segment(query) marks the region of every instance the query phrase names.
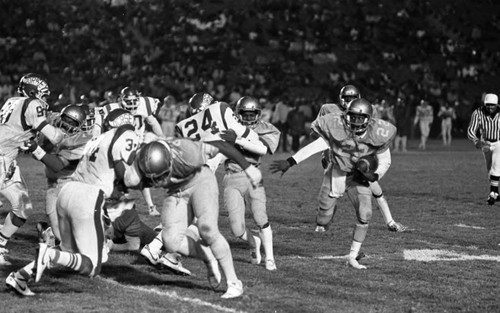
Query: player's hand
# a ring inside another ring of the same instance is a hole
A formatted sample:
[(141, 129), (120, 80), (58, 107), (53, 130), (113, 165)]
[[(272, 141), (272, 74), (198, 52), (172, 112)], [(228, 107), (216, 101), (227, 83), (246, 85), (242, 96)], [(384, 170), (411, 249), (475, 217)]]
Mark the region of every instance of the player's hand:
[(272, 162), (269, 168), (270, 169), (272, 173), (282, 172), (281, 176), (282, 175), (291, 167), (290, 163), (286, 160), (277, 160)]
[(370, 171), (371, 172), (363, 172), (359, 171), (364, 178), (368, 181), (370, 182), (374, 182), (378, 180), (378, 174), (375, 173)]
[(491, 150), (490, 145), (490, 143), (482, 140), (478, 141), (475, 146), (477, 147), (476, 148), (480, 149), (484, 152), (487, 152)]
[(261, 184), (262, 180), (262, 174), (258, 168), (253, 165), (250, 165), (245, 171), (246, 174), (250, 180), (253, 187), (257, 187)]
[(26, 153), (30, 153), (34, 151), (35, 151), (38, 146), (38, 145), (34, 140), (30, 139), (23, 142), (23, 145), (19, 148)]
[(234, 144), (237, 138), (237, 136), (234, 130), (230, 129), (223, 131), (220, 134), (221, 139), (224, 140), (229, 143)]

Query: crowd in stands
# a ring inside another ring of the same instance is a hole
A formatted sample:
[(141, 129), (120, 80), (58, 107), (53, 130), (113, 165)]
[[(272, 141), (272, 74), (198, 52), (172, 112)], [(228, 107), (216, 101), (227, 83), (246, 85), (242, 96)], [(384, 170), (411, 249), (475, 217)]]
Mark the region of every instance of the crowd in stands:
[[(251, 95), (262, 100), (263, 106), (272, 108), (280, 101), (292, 106), (309, 106), (314, 114), (319, 106), (327, 101), (335, 101), (341, 86), (348, 83), (356, 84), (367, 99), (374, 102), (383, 100), (395, 104), (397, 98), (403, 98), (413, 113), (421, 99), (428, 101), (437, 111), (445, 102), (456, 105), (456, 133), (464, 133), (470, 114), (485, 92), (498, 92), (500, 73), (500, 43), (496, 39), (500, 30), (500, 4), (492, 0), (466, 1), (425, 0), (335, 1), (264, 0), (244, 1), (218, 0), (147, 0), (93, 0), (73, 1), (67, 0), (37, 1), (20, 0), (4, 3), (1, 11), (0, 54), (0, 97), (2, 101), (15, 93), (19, 77), (27, 72), (36, 72), (46, 76), (51, 85), (51, 106), (84, 101), (100, 103), (107, 91), (118, 92), (122, 87), (132, 85), (146, 95), (161, 98), (171, 96), (179, 102), (186, 102), (196, 91), (210, 92), (217, 99), (233, 103), (242, 95)], [(440, 132), (437, 125), (434, 133)]]

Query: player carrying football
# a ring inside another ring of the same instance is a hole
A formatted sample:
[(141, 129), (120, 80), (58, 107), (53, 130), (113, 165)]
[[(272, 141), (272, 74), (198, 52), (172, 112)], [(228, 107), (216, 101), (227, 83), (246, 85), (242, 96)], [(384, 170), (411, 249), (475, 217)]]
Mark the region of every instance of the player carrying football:
[[(284, 173), (291, 167), (299, 163), (314, 154), (330, 148), (334, 162), (330, 170), (325, 173), (320, 193), (321, 202), (317, 218), (320, 222), (323, 220), (328, 221), (332, 218), (338, 198), (327, 196), (331, 193), (342, 195), (346, 191), (356, 211), (357, 222), (354, 228), (352, 245), (348, 260), (349, 265), (358, 269), (363, 269), (367, 267), (358, 263), (357, 257), (366, 235), (372, 214), (371, 191), (368, 183), (379, 180), (386, 172), (390, 166), (391, 158), (389, 147), (396, 131), (393, 125), (380, 119), (372, 118), (373, 108), (370, 102), (362, 98), (352, 101), (344, 114), (328, 114), (315, 120), (311, 127), (313, 131), (319, 138), (300, 150), (291, 157), (285, 160), (274, 161), (271, 165), (272, 172), (280, 172)], [(356, 163), (360, 157), (375, 154), (378, 160), (378, 167), (375, 172), (362, 172), (356, 171)]]

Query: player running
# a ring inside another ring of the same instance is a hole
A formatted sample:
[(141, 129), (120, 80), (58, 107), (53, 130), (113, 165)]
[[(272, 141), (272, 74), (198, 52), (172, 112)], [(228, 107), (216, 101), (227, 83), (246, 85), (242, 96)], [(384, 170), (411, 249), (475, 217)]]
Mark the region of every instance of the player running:
[[(372, 213), (372, 205), (371, 200), (372, 194), (369, 183), (379, 180), (386, 172), (390, 166), (391, 158), (389, 147), (396, 131), (393, 125), (385, 121), (373, 117), (373, 106), (366, 100), (362, 98), (351, 101), (344, 115), (334, 114), (328, 114), (315, 120), (311, 127), (314, 134), (320, 137), (287, 159), (275, 161), (271, 164), (272, 173), (279, 172), (285, 173), (291, 167), (313, 155), (326, 149), (330, 149), (335, 162), (332, 163), (331, 172), (325, 172), (322, 186), (320, 190), (320, 198), (326, 201), (321, 205), (317, 217), (318, 221), (325, 224), (333, 218), (338, 197), (329, 197), (330, 192), (341, 195), (346, 192), (356, 211), (357, 222), (354, 228), (352, 244), (348, 260), (349, 265), (357, 269), (366, 269), (366, 266), (359, 264), (357, 258), (362, 244), (366, 236)], [(355, 167), (358, 158), (368, 155), (375, 155), (378, 160), (378, 167), (375, 172), (360, 173)]]
[[(266, 195), (264, 187), (261, 183), (255, 189), (249, 182), (241, 167), (232, 160), (224, 161), (225, 173), (223, 180), (224, 192), (224, 205), (229, 214), (230, 225), (233, 235), (249, 243), (252, 248), (251, 259), (251, 264), (260, 264), (262, 259), (261, 252), (261, 243), (265, 253), (265, 269), (272, 271), (277, 270), (273, 250), (273, 233), (268, 219), (266, 207)], [(279, 145), (280, 132), (273, 124), (260, 120), (261, 110), (259, 102), (253, 97), (246, 96), (239, 99), (236, 105), (236, 116), (241, 124), (250, 128), (258, 134), (265, 147), (258, 153), (248, 151), (241, 146), (240, 151), (248, 161), (258, 167), (261, 163), (262, 156), (268, 153), (273, 154)], [(253, 218), (259, 229), (258, 236), (254, 236), (245, 225), (245, 213), (247, 205), (251, 209)], [(239, 142), (235, 131), (229, 129), (222, 134), (221, 138), (233, 144)]]

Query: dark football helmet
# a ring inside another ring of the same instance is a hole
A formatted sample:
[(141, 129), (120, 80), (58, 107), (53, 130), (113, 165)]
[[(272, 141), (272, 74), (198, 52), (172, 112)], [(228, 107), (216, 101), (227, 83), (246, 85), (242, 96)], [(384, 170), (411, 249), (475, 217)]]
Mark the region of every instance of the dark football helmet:
[(103, 124), (103, 130), (104, 132), (114, 128), (117, 128), (124, 125), (129, 125), (134, 126), (134, 116), (129, 111), (124, 109), (119, 108), (111, 111), (106, 117)]
[(31, 73), (28, 73), (21, 78), (19, 82), (18, 88), (18, 92), (21, 96), (28, 97), (37, 98), (46, 101), (46, 97), (50, 95), (49, 87), (45, 79), (39, 75)]
[(139, 100), (140, 94), (136, 89), (129, 87), (125, 87), (120, 91), (121, 106), (125, 109), (131, 112), (132, 112), (133, 115), (139, 106)]
[(195, 93), (190, 99), (188, 103), (189, 106), (188, 111), (188, 115), (191, 116), (196, 114), (204, 110), (215, 101), (214, 100), (213, 98), (210, 94), (206, 93)]
[(345, 111), (347, 109), (348, 105), (352, 100), (361, 98), (360, 92), (359, 91), (355, 86), (351, 85), (346, 85), (340, 90), (339, 97), (339, 104), (341, 108)]
[(170, 149), (167, 143), (157, 141), (153, 141), (144, 145), (139, 151), (137, 159), (139, 169), (145, 178), (149, 179), (154, 187), (161, 187), (166, 184), (172, 170), (172, 161)]
[(85, 132), (89, 132), (93, 129), (95, 121), (95, 112), (94, 108), (91, 108), (87, 105), (81, 105), (81, 106), (84, 110), (86, 114), (86, 119), (83, 125), (82, 126), (82, 130)]
[(257, 99), (248, 96), (244, 96), (238, 100), (236, 106), (235, 110), (236, 112), (236, 116), (241, 124), (247, 126), (251, 126), (255, 125), (258, 121), (261, 115), (261, 109), (260, 104)]
[(373, 115), (373, 108), (370, 102), (362, 98), (351, 101), (344, 115), (344, 119), (347, 127), (356, 134), (361, 134), (366, 131), (366, 130)]
[(83, 107), (76, 105), (70, 104), (63, 108), (60, 113), (59, 117), (55, 120), (55, 126), (59, 128), (66, 134), (70, 136), (74, 135), (78, 133), (82, 130), (82, 127), (85, 122), (86, 118), (86, 113)]

